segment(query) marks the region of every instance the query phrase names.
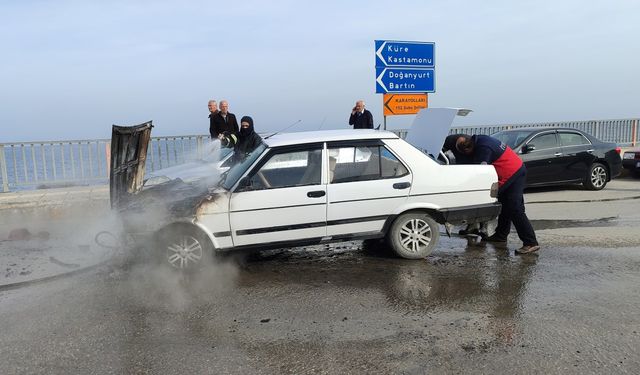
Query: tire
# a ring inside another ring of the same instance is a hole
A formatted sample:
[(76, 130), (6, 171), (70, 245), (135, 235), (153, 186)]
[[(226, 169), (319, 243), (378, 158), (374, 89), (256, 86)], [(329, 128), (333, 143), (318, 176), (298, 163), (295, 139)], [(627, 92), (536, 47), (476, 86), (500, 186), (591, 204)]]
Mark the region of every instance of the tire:
[(394, 222), (390, 229), (388, 236), (388, 240), (391, 247), (398, 256), (407, 259), (422, 259), (430, 255), (437, 244), (439, 239), (439, 225), (432, 217), (425, 213), (419, 213), (415, 212), (401, 215)]
[(606, 186), (608, 179), (608, 172), (606, 166), (598, 162), (592, 164), (590, 168), (583, 184), (586, 189), (591, 190), (602, 190)]
[(163, 265), (182, 271), (193, 271), (203, 266), (207, 260), (211, 259), (213, 251), (213, 246), (211, 242), (201, 230), (196, 227), (185, 224), (175, 224), (161, 230), (158, 234), (157, 239), (158, 251), (160, 256), (158, 257)]

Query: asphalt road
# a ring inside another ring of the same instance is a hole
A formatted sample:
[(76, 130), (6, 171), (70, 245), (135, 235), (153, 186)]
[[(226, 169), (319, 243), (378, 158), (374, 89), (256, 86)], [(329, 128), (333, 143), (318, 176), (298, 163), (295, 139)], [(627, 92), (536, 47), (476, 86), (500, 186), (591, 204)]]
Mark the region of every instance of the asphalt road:
[(110, 264), (83, 274), (17, 289), (0, 291), (0, 374), (104, 374), (186, 373), (213, 374), (294, 374), (317, 373), (337, 374), (510, 373), (637, 373), (640, 368), (640, 235), (640, 199), (635, 198), (637, 179), (614, 186), (605, 199), (590, 201), (588, 192), (552, 189), (531, 191), (527, 195), (527, 208), (543, 248), (538, 255), (516, 256), (512, 251), (520, 244), (513, 236), (508, 247), (468, 246), (464, 239), (443, 237), (439, 248), (425, 261), (398, 260), (379, 248), (363, 248), (359, 242), (264, 252), (247, 257), (219, 259), (201, 272), (185, 277), (121, 252)]

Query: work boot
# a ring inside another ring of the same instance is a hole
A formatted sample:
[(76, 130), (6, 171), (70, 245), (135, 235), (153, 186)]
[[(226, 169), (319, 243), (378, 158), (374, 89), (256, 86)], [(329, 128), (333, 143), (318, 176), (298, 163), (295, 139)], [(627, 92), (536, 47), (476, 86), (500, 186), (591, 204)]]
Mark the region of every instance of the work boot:
[(541, 246), (537, 245), (525, 245), (520, 248), (516, 250), (515, 251), (516, 254), (530, 254), (535, 252), (539, 250)]
[(507, 238), (500, 235), (496, 233), (494, 233), (494, 234), (485, 238), (484, 240), (488, 242), (498, 243), (502, 243), (503, 244), (507, 242)]

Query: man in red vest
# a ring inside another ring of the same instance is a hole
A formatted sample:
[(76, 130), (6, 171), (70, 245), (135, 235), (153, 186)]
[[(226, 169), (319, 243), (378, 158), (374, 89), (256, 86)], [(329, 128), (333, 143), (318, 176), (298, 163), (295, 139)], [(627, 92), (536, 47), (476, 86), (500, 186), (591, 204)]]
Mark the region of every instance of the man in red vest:
[(505, 244), (513, 222), (519, 237), (523, 242), (523, 246), (516, 250), (516, 254), (527, 254), (535, 252), (540, 249), (534, 230), (525, 212), (523, 193), (526, 181), (526, 169), (522, 161), (514, 151), (496, 138), (484, 135), (460, 135), (456, 141), (456, 150), (472, 159), (470, 163), (479, 164), (490, 164), (494, 166), (497, 172), (499, 185), (498, 198), (502, 205), (502, 209), (498, 219), (498, 225), (494, 234), (488, 237), (486, 241)]

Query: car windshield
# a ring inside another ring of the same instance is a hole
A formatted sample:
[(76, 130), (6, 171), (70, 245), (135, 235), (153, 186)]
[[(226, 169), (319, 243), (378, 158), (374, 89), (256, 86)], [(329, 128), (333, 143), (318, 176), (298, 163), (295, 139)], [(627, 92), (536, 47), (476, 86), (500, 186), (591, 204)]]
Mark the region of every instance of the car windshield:
[(229, 191), (244, 174), (247, 170), (263, 152), (267, 148), (265, 144), (262, 143), (254, 150), (243, 160), (241, 162), (234, 165), (226, 172), (221, 176), (220, 186)]
[(503, 131), (493, 134), (492, 137), (496, 138), (507, 145), (513, 149), (517, 147), (524, 142), (527, 137), (532, 133), (530, 130), (522, 131), (512, 130), (514, 131)]

